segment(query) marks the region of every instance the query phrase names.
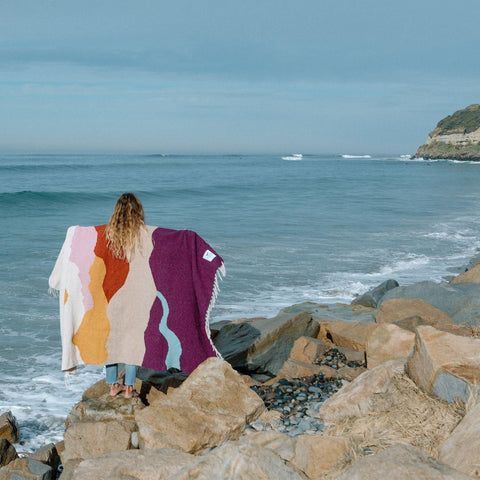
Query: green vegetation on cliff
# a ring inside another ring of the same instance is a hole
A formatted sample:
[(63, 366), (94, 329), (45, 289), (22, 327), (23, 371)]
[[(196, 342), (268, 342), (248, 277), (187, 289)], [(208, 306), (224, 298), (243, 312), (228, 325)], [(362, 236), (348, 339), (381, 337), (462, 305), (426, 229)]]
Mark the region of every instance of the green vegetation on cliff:
[(425, 144), (418, 148), (415, 156), (420, 157), (434, 159), (446, 159), (444, 158), (463, 160), (480, 160), (480, 143), (473, 143), (465, 145), (459, 145), (438, 141), (434, 141), (429, 144)]
[(471, 160), (480, 161), (480, 104), (472, 104), (464, 109), (459, 110), (439, 121), (436, 128), (430, 133), (425, 144), (421, 145), (414, 156), (432, 159), (440, 159), (444, 158), (462, 160)]
[(480, 128), (480, 104), (473, 104), (463, 109), (459, 110), (443, 119), (437, 124), (437, 129), (441, 130), (434, 132), (439, 135), (445, 135), (453, 133), (462, 133), (464, 134), (472, 132)]

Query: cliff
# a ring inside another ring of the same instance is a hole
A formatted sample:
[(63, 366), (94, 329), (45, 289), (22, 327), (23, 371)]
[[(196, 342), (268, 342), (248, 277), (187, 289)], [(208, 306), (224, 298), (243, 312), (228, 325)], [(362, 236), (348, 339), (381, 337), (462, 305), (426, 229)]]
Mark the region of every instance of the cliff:
[(457, 111), (451, 115), (446, 117), (439, 122), (434, 130), (430, 132), (425, 143), (419, 147), (415, 155), (416, 158), (422, 157), (432, 159), (446, 158), (460, 160), (473, 160), (480, 161), (480, 104), (472, 104), (464, 109)]

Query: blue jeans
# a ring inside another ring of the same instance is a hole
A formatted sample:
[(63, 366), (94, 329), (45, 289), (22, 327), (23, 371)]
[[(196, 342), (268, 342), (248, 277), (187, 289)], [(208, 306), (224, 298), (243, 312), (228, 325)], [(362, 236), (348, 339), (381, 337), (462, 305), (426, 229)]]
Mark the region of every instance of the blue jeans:
[[(118, 364), (112, 364), (106, 366), (106, 383), (109, 384), (119, 383), (118, 374)], [(133, 386), (135, 383), (137, 370), (137, 366), (133, 365), (129, 365), (125, 364), (125, 369), (126, 371), (125, 376), (125, 380), (124, 384)]]

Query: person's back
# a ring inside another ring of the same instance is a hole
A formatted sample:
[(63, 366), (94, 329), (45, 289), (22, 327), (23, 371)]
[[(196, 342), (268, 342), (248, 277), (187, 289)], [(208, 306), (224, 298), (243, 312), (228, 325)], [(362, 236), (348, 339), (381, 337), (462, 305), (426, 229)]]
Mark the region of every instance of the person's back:
[[(205, 358), (220, 355), (211, 341), (208, 319), (218, 291), (217, 274), (225, 274), (222, 258), (194, 232), (189, 230), (174, 230), (145, 225), (143, 207), (135, 195), (127, 193), (119, 197), (108, 225), (89, 227), (70, 227), (60, 254), (49, 280), (50, 286), (60, 292), (60, 311), (62, 342), (62, 369), (66, 371), (82, 363), (106, 365), (111, 394), (115, 395), (124, 389), (127, 397), (135, 394), (133, 390), (137, 366), (163, 371), (173, 367), (190, 374)], [(120, 385), (118, 377), (118, 363), (127, 364), (125, 385)]]

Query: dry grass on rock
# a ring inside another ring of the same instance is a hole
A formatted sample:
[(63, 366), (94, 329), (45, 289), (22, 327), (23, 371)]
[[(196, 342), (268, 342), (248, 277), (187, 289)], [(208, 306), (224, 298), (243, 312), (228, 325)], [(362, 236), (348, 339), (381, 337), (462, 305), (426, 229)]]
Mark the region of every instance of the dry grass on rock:
[(360, 417), (349, 417), (335, 424), (329, 426), (323, 433), (334, 436), (347, 436), (352, 438), (354, 446), (349, 455), (335, 470), (324, 476), (325, 479), (333, 479), (352, 465), (360, 457), (368, 453), (374, 453), (395, 444), (401, 443), (415, 446), (421, 449), (434, 458), (438, 458), (438, 448), (464, 416), (465, 412), (465, 406), (462, 402), (450, 404), (442, 400), (430, 397), (421, 391), (406, 374), (400, 374), (394, 377), (394, 388), (389, 393), (375, 396), (372, 400), (372, 410), (368, 415)]

